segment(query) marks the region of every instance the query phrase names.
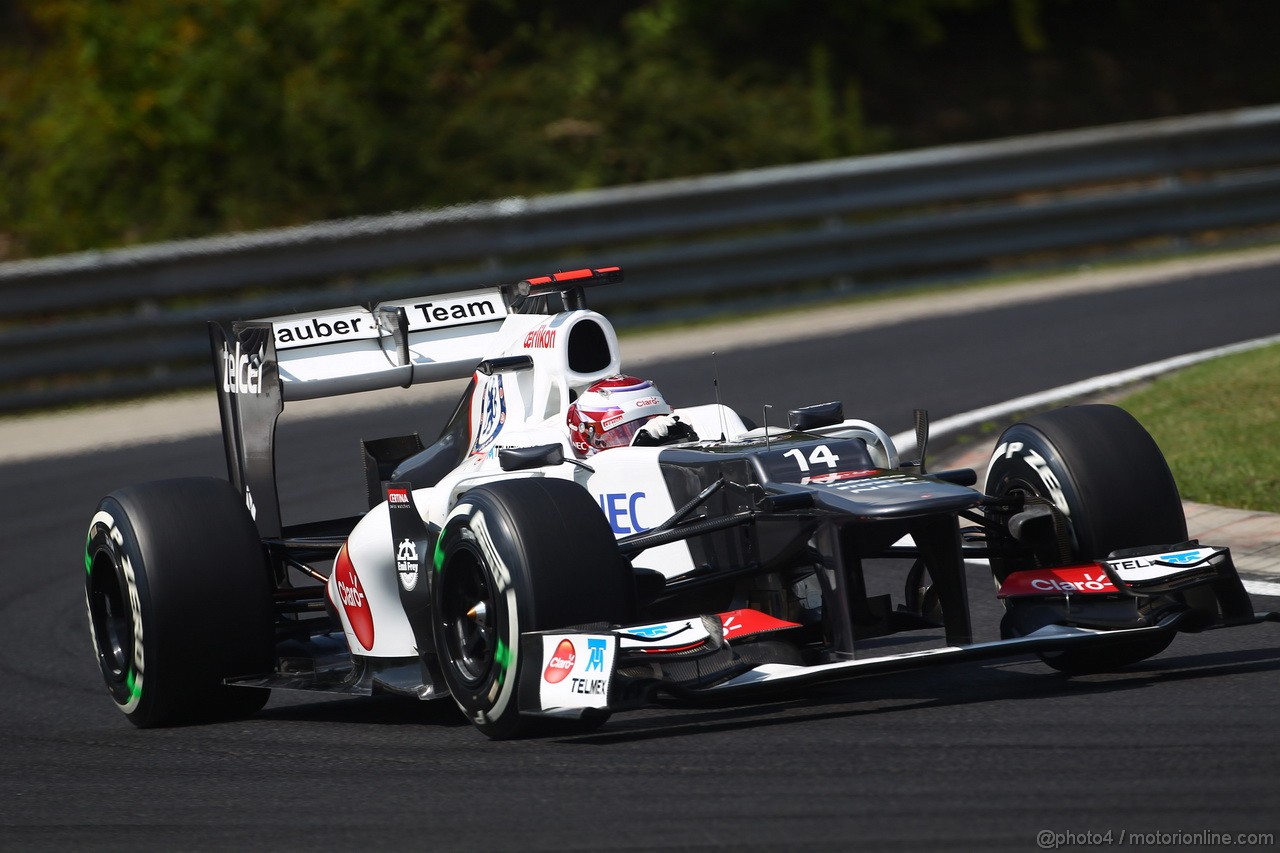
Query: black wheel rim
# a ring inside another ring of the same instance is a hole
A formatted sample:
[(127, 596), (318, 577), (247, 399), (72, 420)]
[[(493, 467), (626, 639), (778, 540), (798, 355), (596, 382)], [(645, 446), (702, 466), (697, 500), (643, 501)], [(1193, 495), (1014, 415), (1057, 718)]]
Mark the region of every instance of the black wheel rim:
[(110, 554), (99, 550), (92, 559), (88, 600), (97, 652), (105, 676), (112, 681), (121, 682), (126, 678), (132, 657), (133, 633), (132, 611), (126, 595), (119, 568)]
[[(1044, 488), (1020, 476), (1015, 475), (1007, 480), (1006, 484), (1001, 494), (1021, 493), (1026, 497), (1037, 497), (1056, 504), (1052, 495), (1045, 492)], [(1066, 530), (1072, 555), (1080, 553), (1080, 545), (1073, 520), (1068, 515)]]
[(442, 579), (442, 617), (448, 659), (454, 670), (467, 686), (474, 687), (486, 682), (492, 668), (499, 636), (494, 621), (496, 614), (489, 577), (478, 554), (465, 546), (454, 554), (446, 565)]

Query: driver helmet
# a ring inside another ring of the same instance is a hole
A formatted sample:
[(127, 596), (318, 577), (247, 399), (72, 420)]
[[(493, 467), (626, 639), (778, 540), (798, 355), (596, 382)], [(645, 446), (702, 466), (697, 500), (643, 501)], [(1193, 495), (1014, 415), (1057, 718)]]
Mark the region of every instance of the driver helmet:
[(672, 410), (656, 387), (650, 381), (626, 375), (615, 375), (591, 384), (569, 407), (567, 417), (571, 445), (580, 456), (589, 456), (603, 449), (630, 445), (636, 433), (652, 417), (671, 414)]

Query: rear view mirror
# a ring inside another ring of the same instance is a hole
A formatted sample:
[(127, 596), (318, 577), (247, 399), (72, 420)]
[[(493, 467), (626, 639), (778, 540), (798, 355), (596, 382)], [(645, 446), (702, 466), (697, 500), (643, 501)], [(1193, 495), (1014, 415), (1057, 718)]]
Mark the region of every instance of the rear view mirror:
[(792, 429), (803, 432), (811, 429), (839, 424), (844, 421), (843, 406), (839, 400), (825, 403), (812, 405), (796, 409), (789, 410), (789, 424)]
[(500, 449), (498, 454), (501, 469), (508, 472), (524, 470), (552, 465), (560, 465), (565, 461), (563, 447), (557, 443), (528, 447), (509, 447)]

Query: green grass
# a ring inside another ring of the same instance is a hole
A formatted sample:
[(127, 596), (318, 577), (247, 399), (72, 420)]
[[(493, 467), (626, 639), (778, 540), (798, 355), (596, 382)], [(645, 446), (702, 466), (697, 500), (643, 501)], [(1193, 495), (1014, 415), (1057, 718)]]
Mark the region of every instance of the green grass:
[(1144, 424), (1167, 457), (1183, 499), (1223, 506), (1280, 513), (1280, 344), (1207, 362), (1160, 379), (1118, 403)]

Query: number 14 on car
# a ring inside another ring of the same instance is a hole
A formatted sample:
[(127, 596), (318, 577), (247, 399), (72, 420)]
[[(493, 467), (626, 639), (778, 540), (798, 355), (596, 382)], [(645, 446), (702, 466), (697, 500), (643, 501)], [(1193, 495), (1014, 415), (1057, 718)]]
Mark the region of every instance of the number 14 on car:
[(793, 448), (782, 455), (786, 457), (794, 458), (801, 472), (808, 473), (812, 466), (824, 464), (830, 469), (835, 469), (840, 457), (834, 454), (826, 444), (815, 446), (808, 456), (807, 461), (802, 448)]

